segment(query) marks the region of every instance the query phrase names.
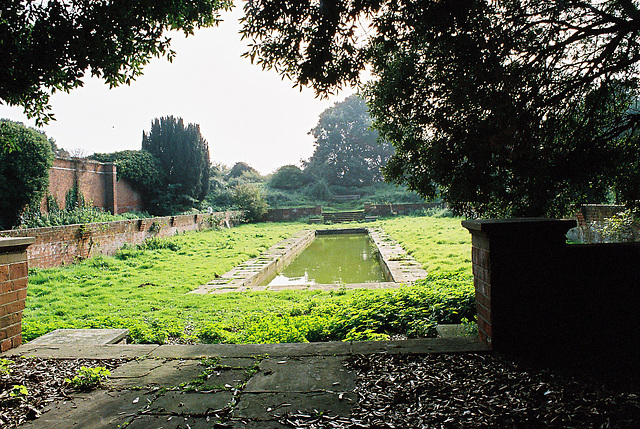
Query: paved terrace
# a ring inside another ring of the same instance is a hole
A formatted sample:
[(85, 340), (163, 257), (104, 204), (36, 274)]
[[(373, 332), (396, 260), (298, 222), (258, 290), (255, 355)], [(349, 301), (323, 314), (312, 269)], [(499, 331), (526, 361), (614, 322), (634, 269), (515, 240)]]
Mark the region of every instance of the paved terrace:
[(354, 391), (356, 377), (345, 365), (345, 360), (352, 355), (381, 353), (398, 354), (459, 353), (485, 351), (486, 347), (475, 338), (442, 338), (396, 341), (335, 342), (298, 344), (208, 345), (90, 345), (93, 340), (73, 342), (68, 335), (57, 344), (40, 344), (33, 342), (7, 352), (4, 356), (29, 356), (53, 358), (131, 359), (112, 372), (106, 388), (87, 393), (74, 393), (67, 401), (51, 404), (39, 418), (20, 427), (27, 428), (164, 428), (285, 428), (277, 421), (284, 412), (324, 413), (334, 416), (349, 417), (356, 398)]

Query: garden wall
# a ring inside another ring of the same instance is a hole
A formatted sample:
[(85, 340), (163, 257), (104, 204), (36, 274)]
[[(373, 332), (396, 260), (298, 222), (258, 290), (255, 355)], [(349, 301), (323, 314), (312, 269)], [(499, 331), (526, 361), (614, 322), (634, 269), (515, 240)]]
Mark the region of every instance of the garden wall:
[(463, 226), (470, 230), (472, 237), (472, 257), (479, 332), (481, 338), (494, 350), (548, 366), (558, 366), (621, 381), (640, 381), (640, 324), (637, 320), (640, 296), (640, 243), (567, 245), (565, 233), (576, 223), (572, 220), (526, 219), (463, 221)]
[(434, 208), (443, 208), (443, 203), (421, 203), (417, 204), (405, 203), (401, 204), (365, 204), (364, 207), (365, 214), (377, 216), (389, 216), (399, 214), (406, 214), (421, 210), (426, 210)]
[(263, 220), (273, 222), (295, 220), (305, 217), (312, 216), (317, 216), (322, 214), (322, 206), (316, 206), (314, 207), (286, 208), (284, 209), (269, 209), (265, 215), (263, 216)]
[[(433, 208), (440, 208), (444, 205), (440, 203), (425, 203), (421, 204), (385, 204), (381, 205), (369, 204), (364, 204), (364, 211), (366, 215), (381, 216), (389, 216), (399, 214), (406, 214), (415, 211)], [(322, 206), (318, 206), (312, 207), (289, 208), (281, 209), (269, 209), (263, 217), (263, 221), (281, 221), (296, 220), (305, 217), (323, 215)]]
[(29, 267), (45, 268), (74, 263), (79, 260), (97, 255), (113, 255), (125, 244), (138, 244), (150, 237), (165, 237), (174, 235), (181, 232), (207, 229), (213, 226), (232, 226), (234, 221), (239, 218), (239, 212), (225, 212), (223, 213), (186, 215), (86, 224), (82, 224), (14, 230), (0, 231), (0, 236), (9, 237), (34, 237), (35, 241), (27, 250)]
[[(636, 242), (640, 241), (640, 223), (632, 217), (623, 205), (590, 205), (581, 205), (576, 211), (575, 217), (577, 221), (577, 227), (573, 229), (569, 232), (568, 237), (573, 241), (583, 243), (629, 242)], [(605, 221), (619, 214), (621, 214), (615, 222)]]
[[(60, 208), (65, 208), (67, 193), (76, 186), (88, 205), (105, 209), (113, 214), (131, 211), (139, 211), (143, 209), (141, 195), (124, 180), (117, 180), (116, 165), (112, 163), (104, 163), (82, 158), (55, 158), (49, 174), (49, 193), (57, 202)], [(43, 200), (42, 209), (46, 210), (45, 201)]]

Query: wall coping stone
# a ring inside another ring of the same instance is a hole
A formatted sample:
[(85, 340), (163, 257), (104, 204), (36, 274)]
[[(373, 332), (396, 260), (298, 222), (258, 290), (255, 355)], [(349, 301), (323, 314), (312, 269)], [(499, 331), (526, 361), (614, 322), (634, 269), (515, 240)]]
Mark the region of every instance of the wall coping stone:
[(35, 242), (35, 237), (0, 237), (0, 252), (6, 252), (11, 250), (23, 248), (27, 248), (27, 247)]
[(559, 235), (564, 236), (568, 230), (576, 226), (577, 222), (573, 219), (524, 218), (513, 218), (509, 219), (487, 219), (465, 220), (460, 223), (472, 233), (483, 233), (487, 235), (492, 235), (509, 236), (515, 238), (524, 235), (538, 235), (542, 233), (547, 236), (555, 236)]

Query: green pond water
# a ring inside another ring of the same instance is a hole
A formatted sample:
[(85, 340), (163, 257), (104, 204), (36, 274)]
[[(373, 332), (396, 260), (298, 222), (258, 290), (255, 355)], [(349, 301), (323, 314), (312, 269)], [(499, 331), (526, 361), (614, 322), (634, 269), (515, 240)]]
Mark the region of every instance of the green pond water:
[(342, 284), (357, 283), (384, 282), (386, 280), (378, 261), (375, 247), (366, 234), (337, 234), (335, 235), (319, 235), (314, 240), (294, 261), (272, 279), (268, 279), (263, 283), (272, 286), (279, 286), (291, 284), (331, 284), (338, 283)]

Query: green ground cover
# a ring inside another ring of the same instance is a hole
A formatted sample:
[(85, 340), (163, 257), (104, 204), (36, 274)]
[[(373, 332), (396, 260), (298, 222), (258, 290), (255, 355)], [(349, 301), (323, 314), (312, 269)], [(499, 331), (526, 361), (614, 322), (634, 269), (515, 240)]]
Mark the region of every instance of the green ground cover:
[(429, 278), (417, 285), (390, 290), (287, 291), (196, 295), (187, 293), (244, 261), (259, 254), (275, 243), (311, 225), (300, 223), (278, 223), (242, 225), (233, 229), (182, 234), (169, 239), (149, 241), (141, 248), (126, 248), (114, 257), (98, 257), (67, 267), (30, 271), (27, 304), (23, 321), (23, 338), (27, 341), (57, 328), (128, 328), (135, 343), (163, 343), (170, 339), (181, 342), (267, 343), (359, 339), (383, 339), (395, 334), (419, 337), (433, 335), (436, 323), (456, 322), (473, 316), (475, 307), (470, 269), (470, 240), (468, 232), (460, 226), (460, 218), (398, 217), (366, 225), (380, 225), (430, 270)]

